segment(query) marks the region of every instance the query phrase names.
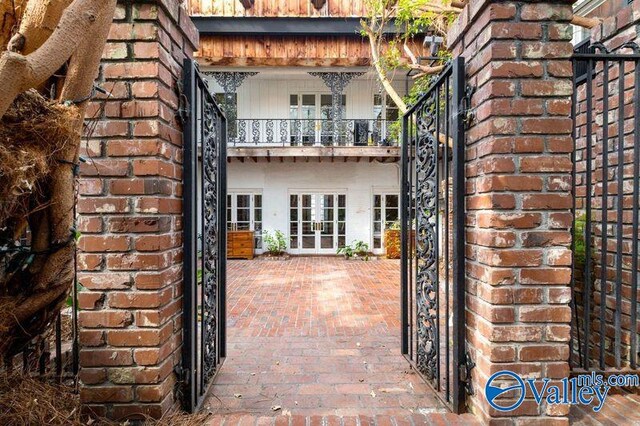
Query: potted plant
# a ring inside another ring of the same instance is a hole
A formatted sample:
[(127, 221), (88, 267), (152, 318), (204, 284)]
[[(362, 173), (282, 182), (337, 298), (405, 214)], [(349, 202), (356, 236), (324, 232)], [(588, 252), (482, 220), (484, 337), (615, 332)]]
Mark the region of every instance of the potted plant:
[(342, 254), (348, 260), (354, 258), (359, 258), (363, 260), (368, 261), (370, 257), (369, 245), (363, 241), (359, 240), (358, 241), (354, 241), (352, 245), (348, 245), (341, 247), (337, 250), (337, 254)]
[(263, 231), (263, 240), (266, 251), (268, 257), (274, 258), (281, 259), (285, 257), (287, 245), (286, 240), (284, 233), (278, 230), (272, 231)]

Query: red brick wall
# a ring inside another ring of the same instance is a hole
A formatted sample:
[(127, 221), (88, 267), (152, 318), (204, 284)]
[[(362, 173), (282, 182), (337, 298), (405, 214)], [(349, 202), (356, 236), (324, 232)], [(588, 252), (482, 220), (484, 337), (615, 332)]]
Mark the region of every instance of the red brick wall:
[(176, 404), (177, 379), (173, 370), (180, 360), (181, 334), (182, 286), (182, 130), (175, 117), (179, 107), (178, 89), (185, 55), (191, 57), (197, 44), (197, 33), (184, 9), (175, 0), (149, 1), (132, 1), (119, 4), (105, 51), (99, 82), (111, 95), (101, 96), (90, 105), (87, 120), (88, 141), (83, 146), (83, 156), (88, 160), (82, 167), (78, 208), (81, 237), (78, 257), (79, 303), (81, 400), (97, 414), (117, 419), (143, 414), (158, 417)]
[[(591, 271), (593, 292), (590, 296), (592, 309), (591, 316), (590, 356), (592, 367), (597, 369), (600, 349), (601, 291), (603, 216), (603, 150), (604, 146), (603, 121), (603, 69), (601, 61), (594, 71), (592, 106), (592, 176), (593, 238), (592, 251), (593, 267)], [(614, 325), (616, 268), (618, 259), (616, 251), (618, 217), (617, 213), (618, 177), (618, 119), (620, 115), (619, 96), (619, 85), (620, 69), (616, 62), (612, 62), (609, 72), (609, 134), (608, 151), (609, 175), (607, 212), (607, 241), (605, 324), (605, 361), (607, 367), (614, 366), (615, 329)], [(622, 296), (621, 343), (622, 367), (628, 367), (629, 363), (631, 325), (630, 321), (631, 267), (631, 229), (634, 129), (634, 100), (635, 84), (633, 63), (628, 63), (623, 73), (625, 90), (622, 114), (624, 118), (623, 135), (624, 158), (623, 175), (623, 229)], [(609, 49), (613, 50), (630, 41), (640, 42), (639, 26), (640, 20), (640, 1), (620, 11), (592, 30), (591, 42), (600, 41)], [(585, 212), (586, 183), (587, 107), (586, 84), (581, 84), (577, 90), (576, 131), (576, 170), (577, 216), (582, 217)], [(582, 339), (584, 339), (583, 324), (584, 312), (582, 308), (584, 281), (583, 274), (578, 270), (576, 291), (578, 304), (578, 317)], [(578, 365), (577, 346), (574, 346), (574, 360)], [(632, 53), (627, 48), (621, 53)], [(577, 336), (573, 345), (577, 345)]]
[(544, 425), (567, 424), (568, 406), (539, 407), (529, 394), (520, 407), (511, 412), (501, 413), (491, 408), (485, 398), (485, 385), (491, 374), (503, 370), (510, 370), (527, 377), (546, 377), (557, 379), (568, 376), (570, 322), (571, 194), (567, 192), (572, 170), (572, 123), (570, 118), (572, 31), (569, 22), (572, 16), (570, 1), (505, 1), (483, 0), (470, 2), (449, 33), (448, 42), (454, 53), (466, 57), (468, 83), (476, 89), (471, 101), (476, 119), (467, 132), (467, 248), (467, 334), (470, 354), (478, 366), (471, 372), (475, 393), (468, 401), (470, 407), (483, 421), (495, 424), (511, 424), (516, 417), (519, 425), (534, 421)]

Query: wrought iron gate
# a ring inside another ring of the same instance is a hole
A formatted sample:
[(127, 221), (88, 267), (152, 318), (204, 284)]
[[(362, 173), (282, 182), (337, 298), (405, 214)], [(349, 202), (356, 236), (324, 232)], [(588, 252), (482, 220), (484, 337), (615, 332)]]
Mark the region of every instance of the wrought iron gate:
[(225, 355), (226, 248), (226, 145), (227, 141), (226, 118), (212, 96), (194, 61), (187, 59), (184, 64), (184, 150), (184, 311), (183, 371), (185, 408), (194, 412), (199, 406)]
[(464, 231), (464, 121), (465, 79), (463, 58), (457, 58), (441, 73), (424, 96), (403, 116), (401, 220), (402, 230), (401, 288), (402, 312), (402, 351), (413, 366), (434, 389), (442, 400), (457, 414), (463, 410), (465, 395), (465, 382), (468, 374), (465, 342)]
[(640, 132), (640, 47), (634, 43), (628, 43), (613, 51), (608, 50), (602, 43), (591, 44), (587, 41), (577, 46), (573, 59), (574, 71), (574, 93), (572, 101), (573, 133), (574, 144), (573, 155), (574, 234), (572, 288), (573, 310), (571, 367), (575, 370), (638, 371), (638, 296), (639, 272)]

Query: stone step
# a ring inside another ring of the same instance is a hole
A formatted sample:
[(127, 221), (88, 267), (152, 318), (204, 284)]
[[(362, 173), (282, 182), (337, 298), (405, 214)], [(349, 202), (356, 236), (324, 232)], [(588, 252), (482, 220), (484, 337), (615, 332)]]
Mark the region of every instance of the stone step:
[(210, 426), (411, 426), (434, 425), (479, 425), (478, 420), (471, 414), (456, 415), (449, 413), (437, 413), (405, 415), (378, 415), (374, 417), (365, 415), (356, 416), (316, 415), (290, 415), (264, 416), (234, 413), (226, 415), (217, 414), (210, 417), (206, 424)]

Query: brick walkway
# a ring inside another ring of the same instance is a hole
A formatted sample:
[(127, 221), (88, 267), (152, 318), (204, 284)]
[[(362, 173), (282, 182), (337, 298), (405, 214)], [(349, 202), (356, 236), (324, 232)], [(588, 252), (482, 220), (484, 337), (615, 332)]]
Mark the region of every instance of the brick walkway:
[(596, 413), (589, 406), (573, 406), (570, 411), (570, 424), (582, 426), (597, 426), (640, 425), (640, 395), (630, 394), (614, 394), (607, 397), (605, 404), (600, 411)]
[(345, 425), (386, 424), (391, 425), (471, 423), (472, 417), (450, 415), (426, 384), (412, 371), (400, 353), (399, 314), (399, 261), (381, 260), (366, 262), (329, 258), (297, 257), (287, 261), (230, 261), (228, 275), (228, 356), (211, 389), (205, 408), (216, 414), (211, 423), (252, 425), (256, 424), (329, 425)]

